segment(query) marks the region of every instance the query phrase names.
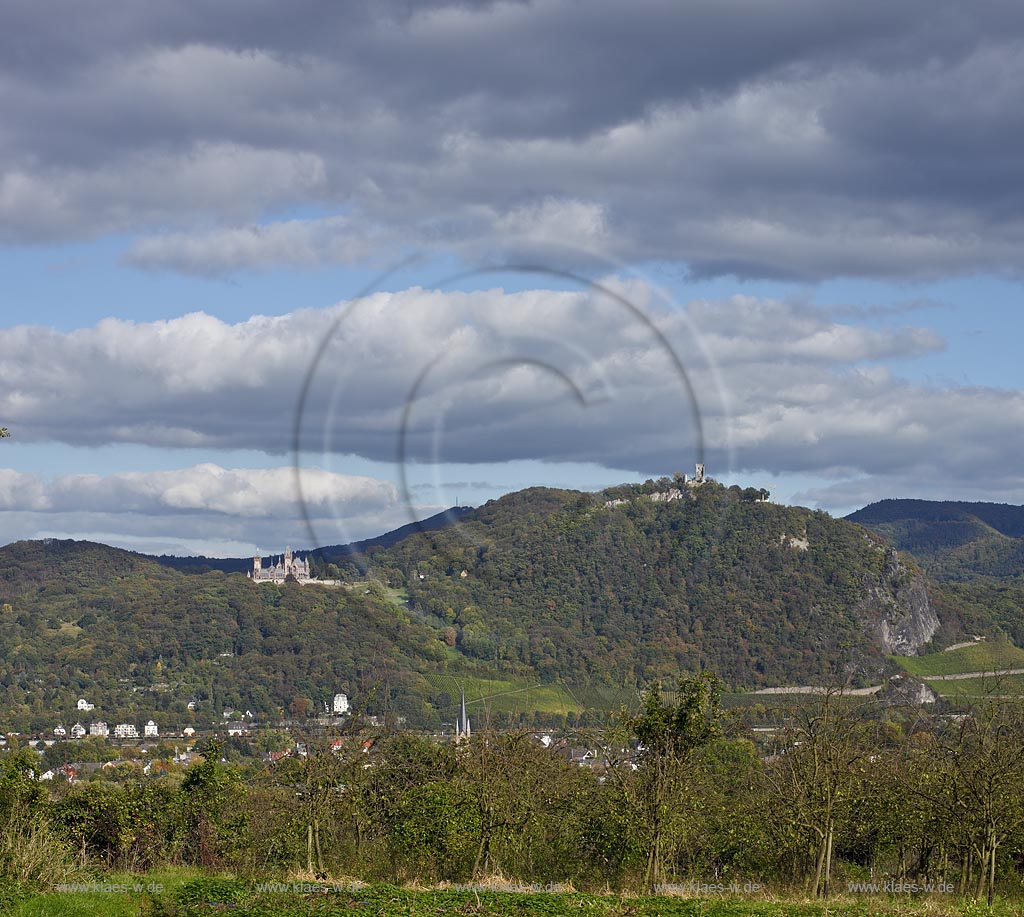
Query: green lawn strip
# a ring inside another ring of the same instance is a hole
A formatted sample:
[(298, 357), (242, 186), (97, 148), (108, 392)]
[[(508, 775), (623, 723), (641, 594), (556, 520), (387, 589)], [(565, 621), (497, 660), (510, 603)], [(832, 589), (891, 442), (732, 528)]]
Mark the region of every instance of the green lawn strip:
[[(935, 915), (934, 902), (908, 896), (874, 896), (857, 899), (844, 898), (823, 902), (794, 899), (763, 900), (725, 895), (697, 898), (669, 896), (643, 897), (621, 897), (540, 891), (536, 893), (457, 890), (411, 890), (388, 886), (372, 886), (346, 891), (343, 885), (341, 891), (262, 893), (237, 904), (224, 900), (177, 906), (176, 917), (203, 917), (224, 912), (228, 907), (241, 905), (241, 912), (262, 917), (298, 917), (359, 912), (387, 917), (411, 917), (430, 914), (473, 914), (494, 917), (526, 917), (573, 914), (582, 917), (884, 917), (892, 915)], [(1001, 917), (1020, 914), (1016, 908), (1000, 902), (991, 910), (971, 902), (952, 900), (943, 903), (942, 914)]]
[(953, 680), (923, 679), (938, 694), (951, 697), (960, 696), (978, 697), (993, 696), (999, 697), (1016, 696), (1024, 696), (1024, 675), (1006, 675), (1002, 676), (987, 675), (970, 678)]
[[(406, 889), (388, 885), (364, 885), (343, 881), (316, 883), (291, 880), (275, 884), (272, 892), (250, 880), (169, 870), (138, 877), (118, 877), (98, 882), (102, 886), (139, 885), (160, 892), (71, 892), (42, 894), (16, 904), (7, 912), (22, 917), (101, 917), (198, 917), (227, 913), (272, 917), (361, 913), (391, 917), (469, 914), (515, 917), (574, 914), (583, 917), (888, 917), (894, 915), (930, 917), (936, 913), (934, 896), (882, 895), (853, 898), (845, 896), (825, 902), (786, 898), (777, 900), (721, 894), (693, 897), (671, 896), (626, 897), (555, 891), (497, 891), (464, 887), (432, 890)], [(991, 910), (974, 902), (943, 896), (940, 913), (965, 917), (1006, 917), (1020, 913), (1016, 906), (999, 900)]]
[[(121, 873), (86, 874), (60, 888), (42, 894), (0, 884), (0, 914), (10, 914), (16, 917), (96, 917), (132, 917), (150, 912), (146, 905), (152, 900), (165, 898), (177, 887), (202, 879), (205, 875), (198, 869), (178, 867), (155, 870), (141, 875)], [(252, 883), (245, 882), (245, 890), (251, 889)]]
[(1001, 669), (1024, 668), (1024, 651), (1010, 643), (987, 641), (945, 653), (935, 653), (917, 657), (890, 656), (893, 660), (911, 674), (920, 677), (969, 673), (983, 673)]
[(26, 900), (14, 903), (10, 910), (4, 910), (5, 903), (0, 903), (0, 913), (8, 913), (16, 917), (135, 917), (143, 912), (144, 896), (131, 893), (105, 892), (62, 891), (36, 895)]

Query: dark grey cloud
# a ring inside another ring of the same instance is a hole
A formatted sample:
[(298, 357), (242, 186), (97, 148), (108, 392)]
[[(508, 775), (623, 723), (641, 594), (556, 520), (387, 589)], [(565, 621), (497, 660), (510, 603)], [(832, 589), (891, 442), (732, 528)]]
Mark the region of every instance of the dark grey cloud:
[[(574, 2), (282, 4), (232, 1), (132, 7), (61, 2), (42, 8), (6, 3), (0, 37), (0, 241), (37, 242), (117, 232), (139, 237), (125, 256), (131, 264), (208, 274), (248, 268), (358, 260), (375, 244), (465, 246), (489, 252), (555, 236), (631, 258), (679, 261), (701, 274), (819, 278), (838, 275), (929, 277), (981, 270), (1017, 270), (1023, 235), (1024, 160), (1014, 154), (1024, 136), (1018, 96), (1024, 62), (1024, 7), (1010, 2), (814, 3), (798, 0), (775, 3)], [(287, 214), (310, 203), (333, 213), (301, 229)], [(262, 238), (253, 241), (253, 224), (275, 221)]]

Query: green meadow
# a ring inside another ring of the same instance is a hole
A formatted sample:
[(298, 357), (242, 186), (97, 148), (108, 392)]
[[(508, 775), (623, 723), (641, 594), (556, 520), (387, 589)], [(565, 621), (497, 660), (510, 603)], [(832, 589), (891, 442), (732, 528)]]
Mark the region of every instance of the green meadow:
[(656, 897), (585, 894), (558, 886), (508, 887), (489, 885), (428, 888), (364, 884), (345, 879), (313, 880), (298, 878), (262, 883), (229, 877), (204, 875), (192, 870), (163, 870), (140, 876), (112, 874), (97, 882), (93, 890), (54, 891), (42, 894), (20, 894), (12, 888), (0, 903), (0, 913), (24, 917), (201, 917), (230, 913), (277, 917), (340, 914), (365, 914), (380, 917), (417, 917), (466, 914), (499, 917), (531, 917), (535, 915), (579, 915), (583, 917), (887, 917), (894, 914), (909, 917), (1008, 917), (1021, 913), (1015, 904), (998, 899), (991, 908), (948, 894), (842, 894), (828, 901), (809, 900), (796, 894), (714, 892), (702, 895), (689, 895), (684, 884)]
[(1005, 669), (1024, 668), (1024, 651), (1009, 642), (985, 641), (947, 652), (943, 652), (914, 657), (894, 656), (890, 657), (910, 674), (926, 679), (931, 676), (973, 673), (983, 674)]

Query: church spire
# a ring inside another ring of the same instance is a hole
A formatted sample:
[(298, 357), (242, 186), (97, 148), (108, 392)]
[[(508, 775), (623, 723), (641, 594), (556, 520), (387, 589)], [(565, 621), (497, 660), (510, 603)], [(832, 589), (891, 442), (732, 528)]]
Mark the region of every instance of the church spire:
[(469, 739), (471, 735), (471, 727), (466, 708), (465, 694), (464, 689), (461, 692), (461, 702), (460, 711), (456, 726), (456, 739)]

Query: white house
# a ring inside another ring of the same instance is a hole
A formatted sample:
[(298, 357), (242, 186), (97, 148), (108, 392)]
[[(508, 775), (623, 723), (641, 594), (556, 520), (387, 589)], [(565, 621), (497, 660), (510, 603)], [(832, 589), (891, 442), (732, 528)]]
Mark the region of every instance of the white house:
[(196, 730), (190, 726), (186, 726), (183, 731), (183, 735), (187, 737), (191, 737), (195, 735)]
[(80, 711), (92, 711), (95, 707), (95, 705), (89, 702), (84, 698), (79, 698), (77, 702), (77, 709)]
[(79, 738), (84, 737), (87, 733), (86, 728), (80, 723), (76, 723), (71, 727), (70, 734), (72, 738)]
[(138, 738), (139, 734), (136, 726), (133, 724), (122, 723), (115, 726), (114, 731), (114, 736), (117, 738)]
[(350, 708), (348, 697), (345, 693), (336, 693), (333, 698), (333, 710), (334, 714), (345, 714)]
[(109, 736), (109, 729), (106, 723), (101, 721), (98, 721), (91, 724), (89, 728), (89, 735), (95, 737), (101, 737), (105, 738)]
[(154, 720), (150, 719), (144, 726), (144, 735), (147, 737), (154, 737), (158, 736), (158, 727)]
[(65, 737), (67, 735), (67, 731), (62, 724), (58, 724), (53, 730), (54, 736), (61, 738)]

